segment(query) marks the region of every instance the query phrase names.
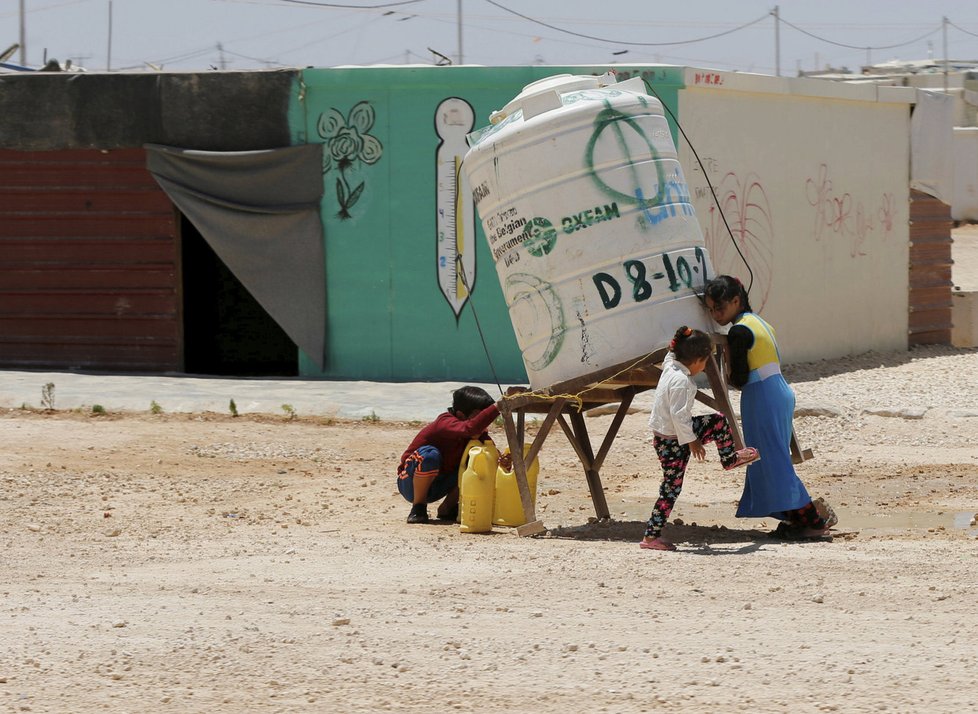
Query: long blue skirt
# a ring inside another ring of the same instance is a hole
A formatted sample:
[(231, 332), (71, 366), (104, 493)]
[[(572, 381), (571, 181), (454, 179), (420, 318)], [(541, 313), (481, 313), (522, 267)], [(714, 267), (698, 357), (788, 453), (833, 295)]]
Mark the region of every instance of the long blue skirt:
[(789, 448), (792, 431), (792, 420), (795, 404), (795, 394), (779, 373), (762, 380), (744, 385), (741, 397), (741, 415), (745, 445), (757, 448), (762, 459), (747, 466), (744, 489), (736, 513), (736, 517), (771, 517), (785, 520), (787, 511), (801, 508), (811, 502), (810, 496), (794, 470)]

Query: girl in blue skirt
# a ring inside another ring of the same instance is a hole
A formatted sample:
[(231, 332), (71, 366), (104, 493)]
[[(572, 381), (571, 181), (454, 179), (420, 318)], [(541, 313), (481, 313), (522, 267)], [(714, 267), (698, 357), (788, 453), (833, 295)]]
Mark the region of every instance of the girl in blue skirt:
[(819, 513), (794, 469), (790, 452), (795, 395), (781, 374), (781, 361), (773, 328), (751, 310), (746, 290), (738, 278), (722, 275), (706, 283), (704, 294), (705, 304), (714, 320), (721, 325), (732, 325), (728, 333), (730, 382), (741, 390), (741, 413), (744, 441), (763, 453), (763, 459), (748, 466), (742, 495), (736, 517), (773, 517), (781, 521), (773, 536), (792, 540), (820, 538), (827, 535), (830, 525)]

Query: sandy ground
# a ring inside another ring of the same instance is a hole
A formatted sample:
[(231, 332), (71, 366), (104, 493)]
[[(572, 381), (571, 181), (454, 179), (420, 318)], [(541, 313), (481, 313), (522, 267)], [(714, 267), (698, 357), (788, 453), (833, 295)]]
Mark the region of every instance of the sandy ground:
[[(593, 513), (580, 465), (558, 429), (543, 451), (537, 513), (550, 530), (542, 537), (520, 538), (504, 528), (482, 535), (461, 534), (455, 524), (406, 525), (407, 504), (394, 491), (393, 466), (421, 423), (267, 415), (96, 414), (9, 409), (0, 414), (0, 531), (3, 573), (0, 606), (0, 703), (3, 711), (342, 712), (480, 710), (546, 712), (727, 712), (963, 712), (978, 711), (978, 613), (975, 574), (978, 563), (978, 351), (936, 347), (793, 367), (786, 372), (799, 397), (798, 436), (817, 455), (798, 469), (813, 495), (826, 496), (842, 517), (832, 542), (780, 543), (765, 536), (775, 522), (733, 518), (743, 476), (720, 471), (714, 452), (706, 464), (693, 464), (667, 534), (680, 548), (672, 554), (637, 549), (659, 479), (642, 412), (628, 416), (601, 472), (614, 521), (590, 524)], [(599, 443), (612, 417), (588, 418), (592, 440)]]

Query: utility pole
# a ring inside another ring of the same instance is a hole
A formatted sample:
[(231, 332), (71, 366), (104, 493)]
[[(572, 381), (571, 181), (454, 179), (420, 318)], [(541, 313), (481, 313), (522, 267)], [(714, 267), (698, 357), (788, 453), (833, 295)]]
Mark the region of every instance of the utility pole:
[(25, 19), (25, 0), (20, 0), (19, 5), (19, 29), (20, 51), (20, 63), (22, 66), (26, 66), (26, 42)]
[(108, 5), (108, 36), (107, 55), (106, 70), (111, 72), (112, 39), (112, 34), (113, 30), (112, 25), (112, 0), (109, 0)]
[(780, 66), (780, 29), (779, 6), (775, 6), (773, 11), (771, 13), (775, 19), (775, 52), (776, 76), (780, 77), (781, 73)]
[(463, 54), (463, 40), (462, 17), (462, 0), (457, 0), (457, 34), (458, 56), (458, 64), (460, 65), (464, 63)]
[(943, 82), (944, 92), (948, 93), (948, 58), (947, 31), (948, 19), (945, 15), (942, 19), (943, 47)]

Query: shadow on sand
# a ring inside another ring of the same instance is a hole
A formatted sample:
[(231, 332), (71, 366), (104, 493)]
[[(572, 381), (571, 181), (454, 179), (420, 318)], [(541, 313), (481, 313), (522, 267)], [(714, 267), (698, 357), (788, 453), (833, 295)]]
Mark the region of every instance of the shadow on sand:
[[(765, 545), (772, 545), (781, 542), (772, 538), (767, 531), (755, 529), (729, 529), (723, 526), (678, 525), (670, 523), (665, 526), (662, 534), (664, 538), (673, 542), (680, 551), (703, 555), (731, 555), (755, 552)], [(619, 541), (637, 544), (643, 538), (646, 525), (644, 521), (620, 521), (611, 520), (588, 523), (577, 526), (564, 526), (551, 529), (541, 537), (582, 541)], [(724, 547), (739, 545), (737, 548)]]

